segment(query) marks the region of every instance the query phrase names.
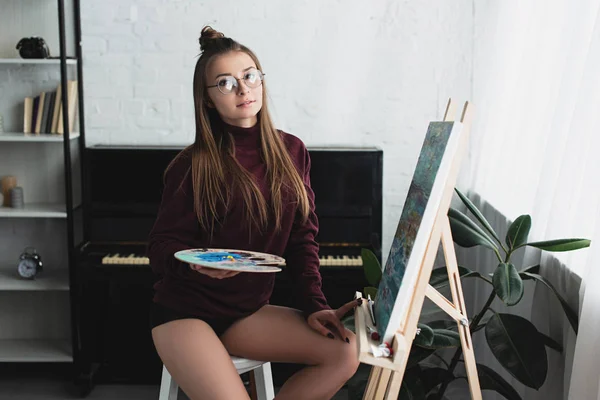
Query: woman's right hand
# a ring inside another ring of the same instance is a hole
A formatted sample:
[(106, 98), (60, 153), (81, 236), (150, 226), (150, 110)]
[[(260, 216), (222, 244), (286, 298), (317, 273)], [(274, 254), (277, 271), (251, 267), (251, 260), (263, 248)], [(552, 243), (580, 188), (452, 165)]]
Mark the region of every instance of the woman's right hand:
[(208, 276), (215, 279), (223, 279), (230, 278), (240, 273), (238, 272), (218, 269), (206, 267), (194, 264), (190, 264), (190, 268), (200, 273)]

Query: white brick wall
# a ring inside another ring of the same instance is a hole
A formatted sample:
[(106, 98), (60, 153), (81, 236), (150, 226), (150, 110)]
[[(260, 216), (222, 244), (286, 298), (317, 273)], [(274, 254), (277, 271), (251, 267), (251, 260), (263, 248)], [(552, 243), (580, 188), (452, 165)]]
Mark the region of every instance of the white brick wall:
[(384, 250), (386, 254), (397, 223), (428, 121), (439, 118), (449, 95), (461, 101), (470, 99), (472, 87), (472, 0), (401, 2), (394, 0), (368, 2), (353, 0), (283, 2), (274, 0), (239, 2), (218, 0), (165, 2), (156, 0), (82, 1), (87, 144), (123, 144), (184, 145), (192, 142), (194, 135), (192, 87), (193, 68), (199, 51), (198, 36), (204, 24), (210, 24), (254, 50), (263, 64), (271, 99), (270, 105), (278, 127), (298, 136), (308, 144), (376, 145), (384, 148)]

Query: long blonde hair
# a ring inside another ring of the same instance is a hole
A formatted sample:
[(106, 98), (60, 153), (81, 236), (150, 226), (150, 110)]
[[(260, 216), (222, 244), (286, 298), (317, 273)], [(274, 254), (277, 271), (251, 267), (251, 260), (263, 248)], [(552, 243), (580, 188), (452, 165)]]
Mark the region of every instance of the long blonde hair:
[[(190, 146), (192, 157), (192, 175), (194, 202), (194, 210), (201, 227), (212, 235), (219, 217), (218, 213), (219, 205), (228, 206), (235, 188), (242, 195), (245, 205), (246, 222), (250, 231), (252, 224), (260, 231), (266, 228), (271, 214), (275, 221), (275, 227), (278, 232), (281, 228), (281, 220), (284, 207), (284, 193), (290, 193), (304, 222), (308, 219), (309, 203), (305, 186), (291, 158), (279, 133), (275, 128), (267, 108), (267, 91), (263, 80), (262, 107), (257, 116), (260, 129), (261, 155), (266, 165), (267, 173), (266, 178), (270, 186), (271, 202), (269, 206), (252, 176), (235, 158), (233, 138), (224, 130), (224, 123), (215, 109), (208, 107), (207, 82), (206, 67), (213, 58), (234, 51), (244, 52), (252, 58), (258, 69), (262, 71), (259, 60), (251, 50), (208, 26), (203, 28), (199, 40), (202, 53), (196, 64), (193, 83), (196, 131), (195, 142)], [(227, 182), (234, 183), (231, 187)]]

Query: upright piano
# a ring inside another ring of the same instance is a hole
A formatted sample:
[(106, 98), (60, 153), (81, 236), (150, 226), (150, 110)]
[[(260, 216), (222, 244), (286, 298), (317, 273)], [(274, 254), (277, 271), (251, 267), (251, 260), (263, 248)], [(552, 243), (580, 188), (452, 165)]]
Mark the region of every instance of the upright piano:
[[(78, 329), (80, 337), (80, 356), (76, 362), (80, 375), (95, 382), (156, 383), (160, 382), (161, 364), (153, 345), (149, 327), (148, 314), (156, 278), (150, 269), (145, 252), (148, 234), (153, 225), (162, 195), (164, 169), (182, 148), (113, 146), (94, 146), (86, 149), (83, 157), (85, 175), (84, 210), (84, 242), (77, 250), (78, 284)], [(381, 261), (382, 204), (382, 150), (375, 148), (308, 148), (312, 162), (311, 177), (320, 229), (317, 239), (320, 245), (321, 272), (324, 292), (331, 306), (335, 308), (351, 300), (355, 292), (366, 285), (360, 254), (362, 248), (371, 249)], [(277, 276), (271, 304), (294, 307), (289, 288), (290, 282), (284, 268)], [(286, 378), (274, 364), (273, 371), (275, 383)]]

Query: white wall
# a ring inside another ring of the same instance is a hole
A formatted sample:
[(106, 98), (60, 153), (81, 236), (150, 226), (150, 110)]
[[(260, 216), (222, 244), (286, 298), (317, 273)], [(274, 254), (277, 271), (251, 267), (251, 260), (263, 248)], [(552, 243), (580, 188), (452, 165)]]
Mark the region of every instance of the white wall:
[(394, 0), (366, 2), (362, 1), (248, 1), (243, 3), (223, 0), (189, 1), (110, 0), (82, 2), (82, 17), (87, 144), (187, 144), (193, 141), (192, 75), (196, 57), (199, 53), (198, 38), (201, 28), (207, 23), (256, 51), (266, 73), (272, 109), (278, 127), (300, 137), (308, 146), (320, 144), (377, 145), (384, 149), (384, 250), (386, 254), (398, 220), (428, 122), (441, 117), (447, 98), (451, 96), (461, 101), (469, 99), (472, 85), (472, 37), (473, 21), (471, 0), (402, 2)]

